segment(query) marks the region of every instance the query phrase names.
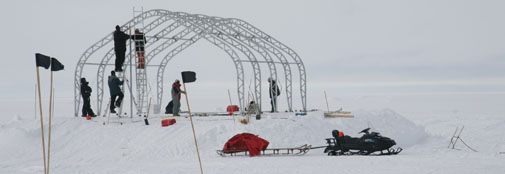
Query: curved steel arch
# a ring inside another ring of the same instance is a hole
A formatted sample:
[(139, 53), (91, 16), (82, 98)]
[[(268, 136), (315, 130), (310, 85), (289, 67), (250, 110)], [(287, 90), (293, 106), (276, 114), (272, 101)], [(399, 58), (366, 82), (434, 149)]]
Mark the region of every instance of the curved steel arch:
[(298, 68), (300, 76), (300, 90), (303, 110), (307, 112), (306, 101), (306, 74), (305, 67), (302, 60), (301, 59), (296, 52), (289, 47), (257, 28), (243, 20), (234, 18), (230, 18), (229, 20), (238, 27), (241, 27), (246, 29), (258, 36), (257, 38), (264, 40), (286, 53), (294, 60)]
[[(250, 44), (242, 41), (236, 38), (238, 37), (234, 36), (230, 36), (231, 33), (225, 34), (226, 30), (227, 29), (217, 28), (219, 20), (217, 18), (205, 16), (204, 17), (196, 15), (195, 17), (199, 20), (204, 22), (211, 27), (211, 31), (209, 34), (221, 39), (222, 40), (226, 42), (239, 49), (243, 49), (245, 47), (248, 54), (251, 54), (249, 50), (246, 46), (247, 46), (260, 53), (264, 59), (265, 59), (269, 66), (270, 73), (270, 77), (277, 79), (277, 71), (272, 59), (270, 55), (262, 50), (257, 48)], [(261, 85), (257, 86), (254, 87), (258, 87), (260, 92), (260, 95), (256, 95), (256, 100), (258, 104), (260, 109), (261, 109), (262, 104), (261, 97), (257, 97), (262, 95), (261, 94)], [(254, 84), (261, 84), (261, 82), (257, 83)]]
[[(189, 28), (197, 34), (190, 40), (186, 41), (175, 48), (166, 55), (164, 61), (160, 63), (157, 77), (159, 90), (161, 85), (161, 96), (162, 94), (163, 76), (164, 68), (170, 59), (183, 50), (188, 47), (199, 39), (204, 38), (225, 51), (233, 59), (237, 74), (237, 88), (241, 105), (243, 105), (244, 95), (244, 73), (242, 63), (247, 61), (240, 60), (238, 56), (230, 46), (230, 45), (243, 53), (247, 56), (253, 68), (255, 80), (255, 98), (259, 99), (261, 95), (261, 76), (259, 62), (249, 50), (251, 48), (259, 53), (265, 58), (272, 76), (277, 73), (275, 69), (275, 63), (267, 51), (274, 54), (280, 61), (284, 69), (286, 84), (286, 92), (288, 100), (288, 106), (291, 112), (291, 72), (289, 64), (297, 64), (300, 75), (300, 89), (303, 108), (306, 112), (306, 78), (305, 69), (303, 63), (297, 54), (293, 50), (246, 22), (238, 19), (232, 19), (212, 17), (204, 15), (195, 15), (179, 12), (172, 12), (165, 10), (156, 9), (147, 11), (135, 17), (122, 26), (123, 30), (129, 29), (128, 26), (133, 26), (151, 17), (159, 16), (158, 20), (152, 21), (152, 26), (156, 27), (169, 20), (162, 21), (161, 19), (171, 19), (184, 24), (186, 33), (180, 32), (176, 36), (184, 37), (189, 34)], [(77, 117), (80, 103), (79, 87), (79, 80), (82, 75), (83, 69), (88, 59), (100, 49), (110, 43), (113, 39), (112, 32), (88, 48), (79, 59), (76, 68), (74, 82), (75, 87), (74, 94), (74, 100), (75, 114)], [(174, 36), (173, 41), (163, 43), (148, 54), (147, 66), (157, 54), (166, 49), (178, 40)], [(291, 57), (295, 62), (289, 62), (279, 50)], [(100, 67), (105, 67), (110, 59), (100, 63)], [(174, 30), (164, 30), (163, 36), (167, 35)], [(97, 72), (97, 78), (102, 78), (103, 85), (103, 76), (98, 75), (103, 73)], [(225, 38), (223, 35), (223, 31), (228, 31)], [(103, 90), (98, 98), (103, 97)], [(144, 31), (149, 30), (149, 24)], [(101, 108), (102, 103), (96, 106)], [(213, 33), (218, 30), (220, 34)], [(231, 32), (235, 32), (231, 38)], [(160, 89), (157, 94), (160, 95)], [(208, 32), (210, 24), (210, 32)], [(157, 104), (161, 104), (160, 100)], [(158, 42), (156, 41), (150, 43)]]
[[(261, 101), (261, 74), (260, 67), (256, 58), (253, 52), (251, 52), (249, 48), (245, 45), (233, 37), (231, 37), (228, 35), (214, 35), (216, 28), (214, 28), (212, 23), (206, 22), (205, 20), (201, 20), (201, 18), (208, 18), (208, 16), (202, 15), (196, 15), (184, 14), (191, 18), (197, 22), (201, 22), (200, 26), (201, 25), (208, 26), (210, 29), (210, 31), (206, 33), (205, 38), (209, 40), (208, 38), (216, 39), (220, 40), (228, 45), (230, 45), (236, 49), (241, 51), (249, 60), (252, 64), (254, 73), (255, 81), (254, 80), (255, 91), (254, 96), (258, 102), (259, 107), (260, 109), (262, 104)], [(276, 76), (277, 72), (275, 66), (269, 66), (270, 76)], [(272, 59), (268, 57), (263, 57), (267, 60)]]
[[(231, 45), (245, 54), (247, 58), (255, 62), (256, 58), (247, 48), (237, 44), (218, 39), (208, 34), (209, 32), (207, 31), (210, 26), (204, 23), (199, 23), (193, 19), (192, 22), (189, 17), (195, 17), (186, 13), (178, 12), (177, 15), (179, 15), (179, 20), (184, 23), (186, 27), (191, 28), (196, 35), (189, 40), (181, 44), (168, 53), (163, 59), (161, 65), (159, 66), (157, 78), (158, 90), (158, 102), (161, 102), (163, 97), (163, 82), (164, 70), (167, 64), (175, 55), (179, 53), (183, 50), (187, 48), (200, 39), (203, 38), (222, 49), (228, 52), (227, 50), (234, 50), (228, 46)], [(241, 106), (241, 109), (243, 109), (244, 101), (244, 92), (243, 77), (238, 81), (242, 81), (238, 88), (239, 102)], [(258, 84), (260, 81), (260, 71), (258, 63), (252, 65), (254, 70), (256, 79), (254, 84)], [(232, 58), (236, 64), (240, 61), (237, 55), (235, 60), (233, 55)], [(257, 90), (256, 95), (260, 96), (262, 92)], [(259, 89), (260, 85), (254, 85)], [(197, 24), (204, 25), (201, 27)]]
[[(244, 94), (244, 76), (242, 62), (238, 61), (240, 60), (236, 53), (231, 49), (223, 48), (223, 47), (218, 44), (220, 43), (212, 42), (216, 45), (221, 48), (230, 55), (230, 56), (234, 62), (236, 68), (238, 81), (237, 82), (237, 87), (239, 96), (239, 100), (241, 104), (241, 108), (243, 108)], [(151, 52), (148, 55), (148, 59), (147, 64), (158, 54), (165, 49), (170, 46), (177, 41), (178, 38), (182, 38), (188, 35), (191, 30), (187, 29), (185, 29), (185, 30), (178, 33), (177, 35), (173, 36), (171, 40), (168, 40), (163, 43), (157, 47)], [(158, 84), (162, 84), (162, 78), (158, 80)], [(158, 94), (162, 94), (162, 88), (160, 89)], [(159, 103), (163, 102), (160, 100), (158, 100), (158, 104)], [(187, 20), (183, 22), (187, 23)], [(181, 22), (175, 22), (179, 24)], [(194, 38), (192, 40), (196, 41)], [(172, 17), (174, 17), (173, 15), (172, 13)], [(163, 62), (162, 65), (164, 64)], [(161, 77), (163, 76), (158, 76)]]
[[(74, 106), (75, 116), (78, 116), (80, 105), (81, 98), (79, 88), (80, 90), (80, 78), (82, 77), (82, 73), (84, 66), (89, 58), (96, 52), (108, 44), (113, 40), (113, 31), (103, 38), (88, 48), (81, 56), (76, 66), (74, 77)], [(158, 10), (150, 10), (139, 15), (135, 17), (126, 23), (121, 26), (122, 31), (129, 29), (129, 26), (133, 26), (136, 24), (141, 22), (146, 19), (156, 15), (158, 13)], [(101, 62), (100, 65), (104, 65)], [(100, 110), (97, 111), (100, 112)], [(102, 94), (103, 96), (103, 91)]]
[[(211, 42), (212, 43), (224, 50), (232, 59), (236, 69), (238, 82), (237, 80), (237, 88), (239, 96), (239, 100), (241, 103), (241, 108), (244, 98), (244, 74), (242, 62), (238, 61), (240, 60), (238, 54), (232, 49), (230, 49), (223, 47), (221, 43)], [(184, 37), (188, 35), (193, 30), (189, 28), (184, 29), (186, 30), (180, 32), (172, 37), (173, 39), (168, 40), (154, 49), (153, 52), (148, 53), (148, 59), (147, 64), (157, 55), (163, 50), (177, 42), (179, 39)], [(163, 75), (161, 75), (157, 80), (158, 84), (163, 84)], [(197, 39), (193, 37), (189, 40), (193, 43), (197, 41)], [(162, 94), (162, 89), (158, 88), (158, 94)], [(158, 98), (157, 102), (162, 104), (161, 98)], [(166, 65), (166, 63), (162, 62), (161, 65)]]
[[(102, 108), (104, 92), (104, 83), (105, 69), (107, 65), (110, 61), (115, 55), (114, 48), (111, 48), (104, 57), (103, 57), (98, 69), (97, 74), (97, 80), (98, 78), (97, 85), (97, 107), (98, 109), (97, 114), (100, 115)], [(171, 19), (167, 16), (160, 16), (159, 18), (151, 22), (151, 23), (141, 29), (146, 33), (147, 33), (153, 30), (157, 27), (161, 25), (165, 22), (170, 20)], [(156, 34), (158, 34), (163, 33), (161, 34), (166, 33), (175, 30), (180, 25), (169, 25), (169, 26), (165, 28), (160, 32)], [(125, 59), (125, 61), (123, 65), (123, 69), (125, 69), (124, 67), (129, 64), (130, 59)], [(154, 43), (150, 42), (147, 42), (146, 47), (146, 48), (152, 44)]]
[[(217, 20), (214, 26), (219, 27), (220, 30), (229, 34), (233, 34), (236, 39), (250, 47), (265, 57), (269, 57), (267, 64), (274, 64), (273, 60), (268, 52), (273, 53), (279, 60), (283, 67), (285, 78), (286, 90), (286, 94), (288, 105), (289, 111), (292, 112), (291, 79), (291, 69), (289, 65), (287, 60), (282, 53), (281, 53), (276, 49), (269, 49), (263, 45), (266, 45), (260, 40), (253, 40), (246, 37), (241, 37), (242, 33), (249, 35), (248, 31), (240, 30), (235, 29), (230, 27), (227, 23), (228, 23), (228, 19), (215, 17), (211, 17), (215, 20)], [(278, 80), (277, 74), (275, 74), (274, 79)], [(241, 33), (237, 35), (232, 33)]]

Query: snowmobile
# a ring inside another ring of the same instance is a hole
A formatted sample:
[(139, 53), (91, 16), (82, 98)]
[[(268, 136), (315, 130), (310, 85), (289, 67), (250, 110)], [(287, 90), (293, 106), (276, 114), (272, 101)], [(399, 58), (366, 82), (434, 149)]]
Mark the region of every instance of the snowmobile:
[(334, 138), (326, 138), (328, 146), (327, 145), (323, 153), (327, 153), (329, 156), (348, 155), (394, 155), (400, 153), (402, 150), (402, 148), (393, 149), (392, 146), (396, 145), (395, 141), (387, 137), (382, 136), (377, 132), (369, 132), (370, 128), (367, 128), (358, 133), (365, 133), (361, 138), (347, 136), (337, 130), (333, 130), (332, 133)]

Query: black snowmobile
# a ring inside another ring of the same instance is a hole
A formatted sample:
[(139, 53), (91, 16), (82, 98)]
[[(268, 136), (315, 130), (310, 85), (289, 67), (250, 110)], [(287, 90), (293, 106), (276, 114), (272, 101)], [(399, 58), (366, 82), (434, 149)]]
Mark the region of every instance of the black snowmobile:
[[(369, 133), (370, 128), (367, 128), (358, 133), (365, 133), (362, 137), (358, 138), (347, 136), (337, 130), (333, 130), (332, 134), (334, 138), (326, 138), (328, 145), (324, 151), (324, 152), (331, 156), (344, 155), (356, 155), (354, 154), (363, 155), (394, 155), (400, 153), (402, 150), (402, 148), (392, 149), (392, 146), (396, 145), (396, 142), (390, 138), (381, 136), (378, 132), (373, 132)], [(379, 153), (373, 153), (375, 152), (381, 152)]]

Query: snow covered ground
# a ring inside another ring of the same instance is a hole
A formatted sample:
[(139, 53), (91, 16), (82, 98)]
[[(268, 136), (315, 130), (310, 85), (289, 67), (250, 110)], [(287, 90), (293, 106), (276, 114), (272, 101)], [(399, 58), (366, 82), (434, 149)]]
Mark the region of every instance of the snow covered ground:
[[(452, 112), (435, 111), (431, 108), (411, 109), (398, 108), (401, 112), (390, 109), (367, 109), (372, 107), (363, 106), (362, 109), (352, 109), (357, 118), (323, 118), (322, 111), (311, 112), (306, 116), (296, 116), (292, 113), (265, 114), (261, 120), (252, 120), (247, 126), (233, 120), (230, 116), (195, 117), (194, 121), (203, 165), (204, 173), (434, 173), (505, 173), (505, 155), (498, 152), (505, 152), (505, 123), (504, 114), (499, 107), (494, 112), (490, 109), (479, 112), (457, 112), (455, 108), (447, 108)], [(53, 120), (51, 152), (51, 173), (200, 173), (189, 119), (183, 117), (178, 119), (176, 124), (168, 127), (161, 127), (160, 116), (154, 115), (150, 120), (151, 125), (145, 126), (142, 119), (126, 119), (124, 125), (112, 124), (103, 126), (104, 117), (99, 117), (90, 121), (72, 116), (71, 102), (61, 99), (56, 108), (56, 115)], [(234, 157), (220, 157), (215, 151), (222, 148), (225, 142), (235, 134), (246, 132), (256, 134), (270, 142), (269, 147), (291, 147), (309, 144), (316, 146), (325, 145), (325, 138), (331, 137), (331, 130), (338, 129), (352, 136), (358, 136), (358, 132), (368, 126), (384, 135), (393, 139), (405, 150), (396, 156), (326, 156), (321, 149), (315, 149), (302, 156)], [(33, 110), (18, 110), (19, 114), (3, 115), (0, 124), (0, 173), (43, 173), (40, 121), (34, 119)], [(456, 146), (458, 150), (448, 150), (447, 146), (456, 126), (466, 125), (462, 137), (467, 143), (480, 152), (473, 152), (460, 144)], [(3, 110), (14, 110), (22, 105), (30, 105), (29, 101), (8, 102), (2, 101)], [(488, 106), (493, 103), (475, 103)], [(420, 100), (412, 98), (412, 102)]]

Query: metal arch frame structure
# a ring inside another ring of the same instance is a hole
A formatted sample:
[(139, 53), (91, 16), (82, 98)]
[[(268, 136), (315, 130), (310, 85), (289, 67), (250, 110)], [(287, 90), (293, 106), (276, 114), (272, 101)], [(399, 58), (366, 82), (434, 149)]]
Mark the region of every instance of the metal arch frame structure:
[[(239, 101), (242, 111), (245, 105), (244, 98), (244, 71), (242, 63), (245, 62), (251, 63), (254, 75), (254, 95), (261, 109), (261, 76), (260, 63), (267, 63), (269, 68), (270, 77), (277, 79), (277, 72), (275, 64), (282, 64), (285, 77), (286, 94), (289, 111), (292, 111), (292, 80), (291, 64), (296, 64), (300, 75), (300, 91), (303, 111), (306, 111), (306, 75), (305, 68), (301, 59), (293, 50), (257, 28), (246, 22), (239, 19), (212, 17), (204, 15), (196, 15), (180, 12), (171, 12), (166, 10), (156, 9), (147, 11), (135, 17), (120, 27), (124, 30), (130, 30), (129, 26), (133, 26), (153, 17), (159, 17), (153, 21), (142, 29), (146, 35), (155, 28), (169, 21), (175, 21), (154, 36), (164, 38), (171, 33), (177, 28), (183, 26), (184, 30), (179, 32), (168, 39), (150, 39), (146, 47), (146, 49), (153, 44), (161, 40), (165, 40), (164, 42), (149, 52), (147, 56), (146, 67), (158, 66), (157, 77), (157, 104), (161, 106), (163, 94), (163, 78), (165, 68), (171, 59), (194, 43), (203, 38), (221, 49), (227, 53), (233, 61), (237, 74), (237, 89)], [(74, 100), (75, 116), (78, 116), (80, 106), (81, 98), (79, 93), (80, 89), (79, 79), (82, 77), (82, 73), (85, 65), (98, 65), (99, 69), (97, 73), (97, 112), (99, 115), (102, 108), (103, 100), (104, 73), (107, 65), (114, 55), (113, 49), (108, 45), (113, 39), (113, 34), (110, 33), (87, 49), (82, 55), (79, 60), (76, 67), (74, 82), (75, 87), (74, 94)], [(88, 59), (93, 56), (96, 52), (102, 48), (111, 48), (104, 57), (103, 57), (100, 63), (87, 63)], [(159, 65), (150, 65), (153, 58), (171, 46), (175, 46), (163, 58)], [(255, 54), (250, 50), (253, 50), (264, 58), (266, 61), (260, 61), (256, 59)], [(248, 60), (241, 59), (237, 51), (241, 52)], [(276, 61), (272, 58), (274, 56), (280, 61)], [(129, 64), (128, 59), (126, 59), (125, 65)], [(191, 39), (183, 39), (189, 35)], [(291, 61), (285, 57), (289, 57), (293, 60)]]

